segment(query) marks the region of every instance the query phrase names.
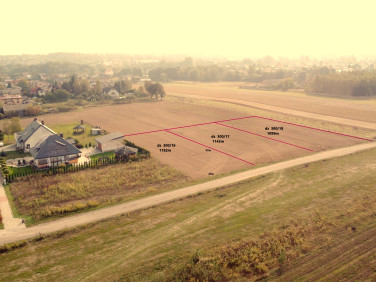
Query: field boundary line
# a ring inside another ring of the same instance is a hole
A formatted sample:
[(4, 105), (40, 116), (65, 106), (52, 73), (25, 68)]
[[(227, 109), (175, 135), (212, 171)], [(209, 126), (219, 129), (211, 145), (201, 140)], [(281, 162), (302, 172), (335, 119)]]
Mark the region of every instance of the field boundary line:
[[(137, 135), (153, 133), (166, 131), (186, 128), (205, 125), (216, 124), (243, 119), (256, 118), (268, 120), (286, 124), (297, 126), (309, 129), (343, 136), (347, 137), (354, 138), (371, 142), (373, 142), (373, 140), (355, 136), (337, 132), (321, 129), (313, 127), (297, 124), (274, 119), (272, 119), (260, 116), (245, 116), (247, 117), (242, 117), (223, 120), (218, 121), (214, 121), (189, 125), (182, 126), (170, 128), (154, 130), (123, 135), (123, 137), (133, 136)], [(311, 150), (309, 149), (292, 144), (290, 144), (286, 142), (286, 144), (294, 146), (300, 148), (308, 150)], [(254, 133), (248, 132), (249, 133), (253, 134)], [(274, 139), (270, 138), (268, 138), (272, 140)], [(224, 126), (226, 125), (220, 124)], [(260, 137), (264, 137), (262, 136), (260, 135)], [(279, 141), (277, 140), (275, 139), (275, 141)]]
[(314, 150), (310, 149), (300, 146), (296, 145), (286, 142), (272, 138), (258, 134), (245, 130), (238, 128), (223, 124), (219, 122), (216, 122), (216, 124), (226, 127), (243, 132), (254, 135), (260, 137), (264, 138), (278, 142), (288, 145), (296, 147), (302, 149), (314, 152)]
[(259, 116), (255, 116), (253, 117), (258, 118), (273, 121), (287, 124), (297, 126), (314, 130), (322, 131), (323, 132), (335, 134), (344, 136), (368, 141), (373, 142), (373, 140), (368, 139), (355, 136), (341, 133), (330, 131), (313, 127), (306, 126), (294, 123), (291, 123), (283, 121), (267, 118)]
[(142, 132), (130, 134), (124, 135), (122, 136), (124, 137), (137, 135), (146, 134), (165, 131), (172, 130), (185, 128), (192, 127), (205, 125), (214, 124), (218, 122), (225, 122), (237, 120), (244, 119), (252, 118), (256, 116), (247, 116), (245, 117), (235, 118), (224, 120), (218, 121), (214, 121), (203, 123), (189, 125), (183, 126), (157, 130), (151, 131)]
[(169, 131), (167, 130), (164, 131), (174, 135), (184, 139), (192, 142), (205, 147), (218, 152), (231, 157), (244, 162), (252, 165), (256, 165), (255, 164), (250, 162), (237, 157), (232, 155), (219, 150), (203, 144), (193, 140), (180, 135)]

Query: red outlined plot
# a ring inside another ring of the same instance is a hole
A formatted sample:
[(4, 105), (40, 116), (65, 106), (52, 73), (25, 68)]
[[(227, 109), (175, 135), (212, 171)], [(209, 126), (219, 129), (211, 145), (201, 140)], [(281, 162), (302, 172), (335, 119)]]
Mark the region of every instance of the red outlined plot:
[(216, 122), (216, 124), (227, 127), (233, 129), (237, 130), (250, 134), (264, 138), (278, 142), (292, 146), (302, 149), (310, 151), (314, 151), (314, 150), (303, 147), (286, 142), (272, 138), (264, 136), (248, 131), (238, 128), (223, 124), (219, 122)]
[(267, 118), (259, 116), (254, 116), (254, 118), (258, 118), (268, 120), (282, 123), (292, 125), (306, 128), (314, 130), (316, 130), (328, 133), (335, 134), (352, 138), (354, 138), (358, 139), (372, 142), (373, 140), (368, 139), (346, 134), (330, 131), (317, 128), (301, 125), (293, 123), (286, 122), (278, 120)]
[(192, 142), (205, 147), (218, 152), (231, 157), (239, 160), (252, 165), (256, 165), (255, 164), (250, 162), (237, 157), (232, 155), (219, 150), (209, 146), (203, 144), (193, 140), (180, 135), (169, 131), (168, 130), (164, 130), (167, 132), (174, 135), (184, 139)]
[[(207, 138), (200, 133), (208, 132), (207, 127), (201, 131), (201, 129), (195, 129), (191, 127), (208, 126), (213, 125), (238, 131), (237, 136), (241, 141), (243, 137), (239, 137), (242, 133), (257, 136), (256, 139), (261, 138), (267, 139), (271, 142), (279, 142), (283, 148), (284, 145), (312, 152), (321, 150), (325, 148), (331, 148), (330, 139), (326, 138), (324, 143), (324, 145), (316, 145), (315, 149), (309, 148), (313, 143), (305, 142), (305, 136), (299, 135), (296, 128), (290, 138), (287, 134), (283, 137), (288, 139), (284, 141), (278, 139), (265, 136), (261, 133), (259, 128), (260, 122), (261, 119), (290, 125), (322, 132), (322, 134), (328, 133), (350, 138), (372, 142), (373, 140), (346, 134), (331, 131), (307, 126), (294, 123), (291, 123), (259, 116), (247, 116), (243, 117), (234, 118), (223, 120), (207, 122), (162, 129), (154, 130), (123, 135), (124, 137), (148, 134), (165, 132), (207, 148), (211, 150), (251, 165), (256, 165), (253, 163), (237, 156), (239, 150), (235, 152), (232, 149), (239, 149), (239, 143), (231, 149), (231, 154), (227, 153), (212, 146), (205, 145), (200, 139)], [(262, 141), (264, 148), (260, 150), (266, 150), (265, 155), (270, 157), (271, 152), (276, 155), (290, 157), (301, 153), (291, 153), (292, 148), (284, 150), (282, 147), (279, 152), (273, 145), (266, 145)], [(251, 157), (255, 158), (256, 162), (263, 161), (268, 158), (260, 159), (258, 152), (255, 155), (255, 150), (249, 150), (242, 148), (242, 154), (248, 158)], [(183, 136), (181, 131), (179, 134), (171, 131), (176, 130), (183, 130), (186, 128), (192, 128), (192, 130), (196, 131), (193, 139)], [(251, 122), (249, 125), (246, 119), (254, 119), (252, 118), (259, 119), (259, 122)], [(231, 122), (236, 121), (243, 124), (242, 126), (235, 124), (228, 125), (227, 122)], [(291, 138), (295, 139), (295, 144), (287, 142), (291, 140)], [(241, 129), (248, 125), (252, 127), (249, 129)], [(339, 137), (333, 137), (337, 143)], [(354, 142), (349, 139), (345, 142), (350, 143)], [(258, 127), (254, 127), (255, 130), (252, 129), (255, 123)], [(316, 135), (314, 140), (319, 140)], [(313, 134), (315, 135), (319, 134), (318, 132)], [(259, 142), (255, 141), (255, 145)], [(306, 135), (310, 136), (312, 135), (308, 134)], [(299, 136), (299, 138), (295, 137)]]
[(165, 131), (179, 129), (185, 128), (198, 126), (207, 125), (219, 122), (225, 122), (238, 120), (252, 118), (255, 116), (246, 116), (248, 117), (244, 117), (229, 119), (225, 120), (208, 122), (204, 123), (189, 125), (177, 127), (164, 129), (157, 130), (144, 132), (129, 134), (122, 136), (124, 137), (138, 135), (152, 133)]

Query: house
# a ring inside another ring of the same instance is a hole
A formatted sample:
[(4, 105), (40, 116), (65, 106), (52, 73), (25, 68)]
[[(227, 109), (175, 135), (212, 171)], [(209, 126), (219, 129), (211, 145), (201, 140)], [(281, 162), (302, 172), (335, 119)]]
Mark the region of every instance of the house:
[(104, 90), (104, 94), (112, 97), (113, 98), (119, 98), (120, 94), (115, 88), (105, 88)]
[(16, 143), (16, 149), (19, 150), (23, 150), (24, 152), (28, 152), (33, 148), (42, 140), (44, 141), (46, 138), (52, 135), (55, 135), (55, 132), (50, 129), (44, 125), (44, 122), (39, 122), (36, 117), (23, 131), (14, 134)]
[(117, 132), (103, 136), (95, 138), (96, 143), (96, 147), (102, 152), (115, 151), (115, 150), (124, 146), (123, 139), (124, 134)]
[(31, 149), (30, 152), (34, 159), (34, 165), (39, 168), (55, 167), (64, 164), (74, 164), (78, 163), (78, 160), (81, 155), (81, 151), (58, 135), (57, 134), (53, 134), (42, 140)]
[(23, 99), (20, 95), (16, 95), (4, 94), (4, 95), (0, 97), (0, 103), (2, 103), (4, 105), (14, 105), (21, 104), (23, 103)]
[(9, 88), (6, 88), (2, 90), (0, 90), (0, 94), (5, 95), (21, 95), (21, 90), (23, 89), (19, 87), (13, 87)]

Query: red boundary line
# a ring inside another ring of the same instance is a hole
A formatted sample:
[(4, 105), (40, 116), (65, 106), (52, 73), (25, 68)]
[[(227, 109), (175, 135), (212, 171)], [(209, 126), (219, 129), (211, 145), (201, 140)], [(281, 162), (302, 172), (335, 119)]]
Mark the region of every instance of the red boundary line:
[(144, 132), (137, 133), (125, 135), (123, 135), (123, 137), (132, 136), (136, 135), (152, 133), (156, 132), (160, 132), (170, 130), (172, 130), (184, 128), (198, 126), (212, 124), (219, 122), (224, 122), (236, 120), (245, 119), (255, 117), (253, 116), (248, 116), (246, 117), (236, 118), (224, 120), (219, 121), (215, 121), (204, 123), (190, 125), (177, 127), (164, 129), (157, 130)]
[(211, 147), (200, 143), (191, 139), (185, 137), (175, 133), (171, 132), (167, 130), (164, 131), (174, 135), (187, 140), (200, 145), (206, 147), (210, 149), (218, 152), (231, 157), (239, 160), (252, 165), (256, 165), (255, 164), (242, 159), (237, 157), (224, 152)]
[(274, 121), (291, 125), (302, 127), (315, 130), (321, 131), (323, 132), (335, 134), (344, 136), (354, 138), (368, 141), (373, 142), (373, 140), (368, 139), (354, 136), (340, 133), (330, 131), (316, 128), (302, 125), (277, 120), (263, 117), (258, 116), (254, 116), (255, 118), (259, 118), (269, 120)]
[(264, 136), (248, 131), (238, 128), (223, 124), (217, 122), (216, 124), (226, 127), (227, 127), (240, 131), (254, 135), (264, 138), (268, 139), (285, 144), (299, 148), (310, 151), (314, 151), (314, 150), (303, 147), (286, 142), (272, 138)]

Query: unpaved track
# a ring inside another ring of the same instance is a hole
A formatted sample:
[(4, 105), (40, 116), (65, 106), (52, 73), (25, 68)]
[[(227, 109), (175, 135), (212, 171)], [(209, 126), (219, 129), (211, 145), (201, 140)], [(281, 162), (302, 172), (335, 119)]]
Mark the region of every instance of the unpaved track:
[(315, 154), (255, 169), (250, 170), (207, 182), (200, 184), (186, 187), (137, 200), (132, 201), (114, 206), (93, 211), (64, 218), (51, 222), (41, 224), (24, 229), (15, 231), (11, 230), (0, 230), (0, 245), (12, 242), (31, 238), (42, 234), (46, 234), (73, 227), (93, 222), (110, 218), (119, 215), (151, 207), (168, 202), (213, 189), (245, 180), (249, 178), (254, 177), (292, 167), (321, 160), (338, 157), (373, 148), (376, 148), (376, 142), (370, 142), (364, 144), (322, 152)]
[(323, 121), (352, 126), (376, 130), (376, 123), (357, 120), (320, 114), (302, 111), (269, 105), (261, 103), (253, 102), (241, 99), (225, 98), (216, 98), (203, 96), (183, 94), (171, 93), (172, 97), (173, 96), (188, 98), (201, 99), (229, 103), (243, 105), (261, 109), (271, 111), (308, 118), (319, 120), (323, 120)]

